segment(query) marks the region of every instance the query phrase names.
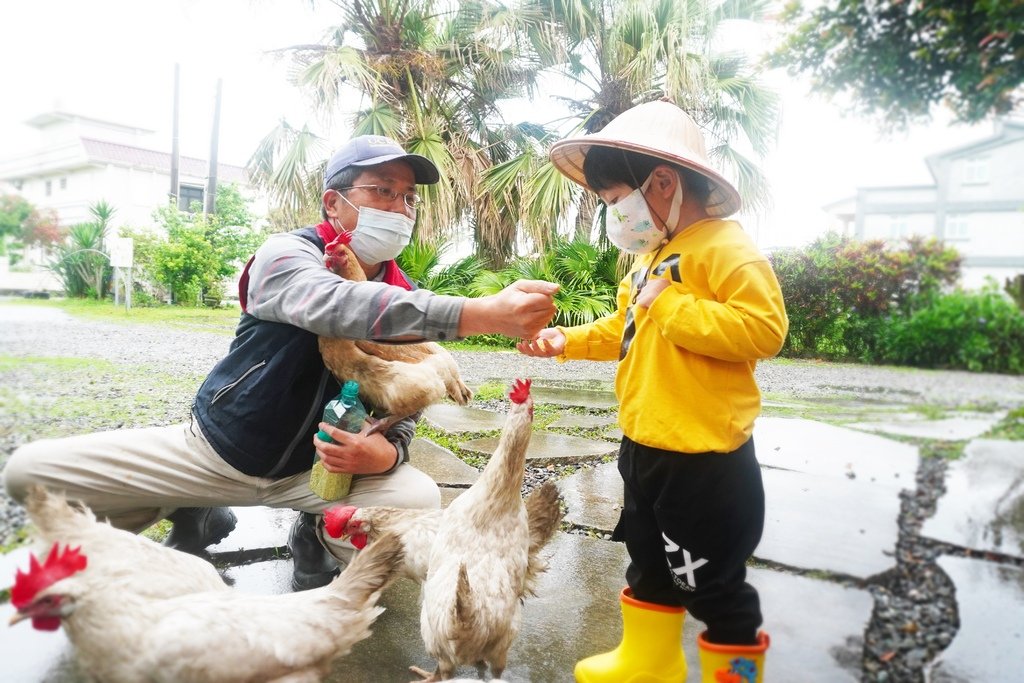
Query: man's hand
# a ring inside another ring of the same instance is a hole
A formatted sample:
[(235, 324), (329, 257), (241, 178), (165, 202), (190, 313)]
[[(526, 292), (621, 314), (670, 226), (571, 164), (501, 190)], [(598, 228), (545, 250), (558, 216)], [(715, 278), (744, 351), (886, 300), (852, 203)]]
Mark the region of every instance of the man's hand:
[(327, 423), (320, 423), (318, 427), (333, 439), (334, 443), (325, 442), (314, 436), (314, 446), (324, 468), (329, 472), (357, 474), (377, 474), (388, 470), (395, 465), (398, 456), (396, 447), (380, 432), (368, 436), (363, 432), (355, 434), (342, 430)]
[(530, 340), (523, 340), (516, 344), (516, 348), (525, 355), (537, 357), (555, 357), (565, 352), (566, 336), (556, 328), (547, 328), (540, 331), (536, 339)]
[(538, 334), (553, 318), (556, 312), (553, 297), (559, 288), (557, 284), (539, 280), (518, 280), (497, 294), (473, 299), (466, 299), (459, 322), (458, 335), (463, 337), (479, 334), (500, 334), (514, 338), (535, 339)]

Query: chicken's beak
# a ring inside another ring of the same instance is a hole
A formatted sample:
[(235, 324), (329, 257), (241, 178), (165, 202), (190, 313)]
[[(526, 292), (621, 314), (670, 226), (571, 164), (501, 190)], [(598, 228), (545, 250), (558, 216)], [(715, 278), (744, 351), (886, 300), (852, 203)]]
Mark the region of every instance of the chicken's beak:
[(23, 612), (15, 612), (11, 617), (9, 621), (9, 626), (12, 626), (26, 619), (30, 618), (30, 614)]

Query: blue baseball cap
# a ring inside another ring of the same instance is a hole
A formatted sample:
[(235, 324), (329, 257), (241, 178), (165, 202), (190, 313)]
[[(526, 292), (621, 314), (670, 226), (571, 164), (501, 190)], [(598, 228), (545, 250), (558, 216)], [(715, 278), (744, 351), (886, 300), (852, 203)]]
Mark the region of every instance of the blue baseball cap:
[(372, 166), (396, 160), (404, 161), (412, 167), (416, 184), (436, 184), (440, 178), (439, 170), (433, 162), (424, 156), (408, 153), (394, 139), (377, 135), (363, 135), (354, 137), (336, 151), (327, 164), (324, 174), (323, 190), (327, 188), (336, 175), (350, 166)]

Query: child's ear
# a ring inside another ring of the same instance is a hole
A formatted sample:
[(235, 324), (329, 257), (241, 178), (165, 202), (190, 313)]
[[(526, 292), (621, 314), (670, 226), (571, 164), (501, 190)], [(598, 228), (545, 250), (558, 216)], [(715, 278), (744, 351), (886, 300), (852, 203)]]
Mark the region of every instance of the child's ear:
[(670, 167), (666, 165), (659, 165), (654, 170), (654, 182), (657, 192), (666, 197), (670, 197), (674, 194), (676, 183), (681, 182), (680, 176)]

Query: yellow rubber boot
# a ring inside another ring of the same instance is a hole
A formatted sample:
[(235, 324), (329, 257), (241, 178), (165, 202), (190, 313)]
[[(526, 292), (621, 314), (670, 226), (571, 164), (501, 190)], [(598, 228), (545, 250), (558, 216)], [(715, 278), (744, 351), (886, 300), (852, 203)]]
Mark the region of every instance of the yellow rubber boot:
[(701, 683), (763, 683), (764, 662), (765, 654), (770, 642), (768, 635), (762, 631), (758, 633), (758, 643), (754, 645), (724, 645), (712, 643), (705, 640), (705, 633), (698, 635), (698, 642), (702, 676)]
[(681, 683), (686, 679), (687, 667), (681, 644), (685, 609), (644, 602), (633, 598), (629, 587), (619, 594), (623, 619), (623, 635), (621, 643), (614, 650), (584, 659), (576, 664), (574, 673), (577, 683)]

